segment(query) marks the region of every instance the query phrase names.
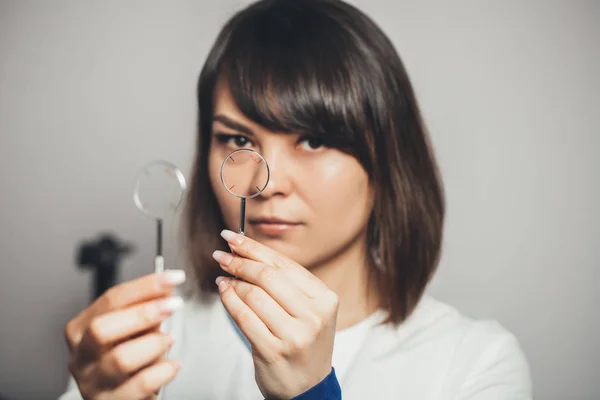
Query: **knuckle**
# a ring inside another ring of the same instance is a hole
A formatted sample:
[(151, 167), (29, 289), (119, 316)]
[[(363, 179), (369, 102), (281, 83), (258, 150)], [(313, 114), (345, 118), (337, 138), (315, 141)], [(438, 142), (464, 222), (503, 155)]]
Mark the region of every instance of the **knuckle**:
[(257, 242), (256, 242), (253, 240), (249, 240), (243, 239), (247, 242), (245, 244), (246, 252), (251, 254), (252, 253), (257, 249)]
[(110, 363), (115, 370), (119, 373), (126, 373), (130, 371), (131, 363), (126, 354), (120, 348), (115, 348), (110, 354)]
[(246, 292), (244, 296), (244, 301), (248, 304), (259, 304), (261, 301), (261, 289), (255, 286), (250, 286), (250, 287)]
[(103, 325), (101, 319), (97, 318), (94, 318), (90, 323), (88, 329), (88, 335), (94, 344), (102, 344), (103, 342), (103, 337), (104, 335), (102, 327)]
[(278, 365), (282, 361), (286, 360), (287, 356), (282, 346), (272, 346), (271, 348), (261, 353), (259, 350), (253, 350), (256, 354), (265, 364), (270, 365)]
[(154, 390), (154, 386), (152, 377), (148, 374), (141, 374), (138, 380), (137, 385), (139, 392), (145, 394), (149, 394), (153, 392)]
[(158, 306), (150, 305), (152, 306), (141, 307), (138, 313), (137, 312), (137, 317), (141, 325), (145, 326), (152, 325), (156, 322), (158, 316), (160, 311), (159, 312)]
[(310, 323), (310, 330), (318, 334), (319, 333), (323, 330), (325, 326), (325, 322), (324, 319), (319, 316), (315, 315), (316, 316), (312, 316)]
[(291, 335), (289, 339), (286, 343), (286, 353), (289, 355), (294, 355), (299, 354), (304, 352), (308, 346), (310, 342), (305, 335), (300, 334), (296, 333)]
[(248, 326), (251, 322), (252, 317), (249, 311), (239, 311), (237, 316), (238, 322), (241, 326)]
[(245, 265), (244, 260), (240, 257), (234, 257), (230, 265), (230, 267), (234, 275), (238, 276), (243, 273)]
[(280, 268), (284, 270), (289, 269), (293, 267), (294, 263), (291, 259), (282, 256), (280, 259), (279, 264), (278, 264)]
[(261, 268), (258, 274), (257, 279), (258, 283), (262, 285), (264, 285), (270, 283), (275, 277), (276, 273), (274, 269), (270, 267), (266, 267)]
[(102, 309), (107, 310), (113, 310), (117, 308), (117, 296), (118, 296), (117, 292), (116, 287), (112, 287), (108, 289), (107, 289), (104, 294), (103, 294), (101, 299), (102, 305)]
[(323, 301), (326, 306), (327, 311), (332, 312), (336, 312), (339, 306), (339, 299), (336, 293), (330, 290), (328, 290), (324, 296), (324, 297)]
[(69, 347), (71, 348), (75, 345), (76, 337), (76, 324), (75, 320), (71, 320), (65, 325), (64, 332), (64, 337)]

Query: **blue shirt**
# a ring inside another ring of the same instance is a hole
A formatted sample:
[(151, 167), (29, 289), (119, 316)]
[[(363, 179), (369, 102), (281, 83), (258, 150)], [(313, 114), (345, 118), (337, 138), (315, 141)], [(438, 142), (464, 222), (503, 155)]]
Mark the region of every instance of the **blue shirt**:
[(340, 386), (335, 373), (333, 366), (331, 371), (320, 383), (303, 393), (293, 398), (292, 400), (340, 400), (342, 399)]

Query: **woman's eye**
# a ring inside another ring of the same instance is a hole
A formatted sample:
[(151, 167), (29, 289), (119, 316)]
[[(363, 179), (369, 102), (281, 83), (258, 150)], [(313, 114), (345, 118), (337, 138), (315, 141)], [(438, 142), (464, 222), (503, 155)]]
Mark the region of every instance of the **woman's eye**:
[(235, 147), (244, 147), (248, 146), (251, 142), (248, 138), (242, 135), (220, 134), (216, 134), (215, 137), (220, 143), (227, 145), (231, 145)]
[(321, 139), (314, 137), (309, 137), (305, 138), (302, 138), (300, 142), (303, 148), (303, 149), (311, 151), (312, 150), (317, 150), (324, 146), (323, 142)]

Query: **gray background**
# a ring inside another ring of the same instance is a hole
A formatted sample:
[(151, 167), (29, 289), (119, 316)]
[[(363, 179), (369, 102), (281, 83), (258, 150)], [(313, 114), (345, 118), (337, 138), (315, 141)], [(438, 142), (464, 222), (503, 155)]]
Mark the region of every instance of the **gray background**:
[[(473, 316), (495, 318), (517, 335), (531, 363), (536, 399), (591, 399), (600, 397), (600, 364), (598, 303), (600, 222), (597, 207), (600, 197), (598, 149), (600, 120), (600, 2), (596, 1), (356, 1), (393, 39), (411, 75), (439, 156), (448, 195), (448, 213), (444, 256), (430, 292)], [(64, 390), (67, 378), (63, 325), (87, 304), (91, 275), (75, 268), (74, 254), (77, 243), (107, 229), (135, 243), (139, 250), (125, 262), (120, 280), (126, 280), (152, 271), (153, 225), (134, 208), (131, 193), (133, 175), (142, 164), (157, 157), (172, 160), (188, 174), (194, 149), (195, 85), (203, 60), (222, 23), (242, 2), (228, 1), (11, 1), (0, 1), (0, 247), (2, 275), (0, 282), (0, 392), (10, 399), (51, 399)], [(176, 224), (168, 225), (167, 265), (179, 266), (183, 259), (175, 244)]]

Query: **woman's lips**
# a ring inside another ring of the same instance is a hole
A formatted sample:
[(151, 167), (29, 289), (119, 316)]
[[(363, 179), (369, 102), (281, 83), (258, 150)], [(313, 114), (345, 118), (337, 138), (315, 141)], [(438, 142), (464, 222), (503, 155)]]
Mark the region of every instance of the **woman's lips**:
[(302, 224), (283, 220), (275, 219), (256, 219), (249, 221), (253, 228), (259, 232), (268, 235), (277, 235), (286, 233), (295, 229)]

